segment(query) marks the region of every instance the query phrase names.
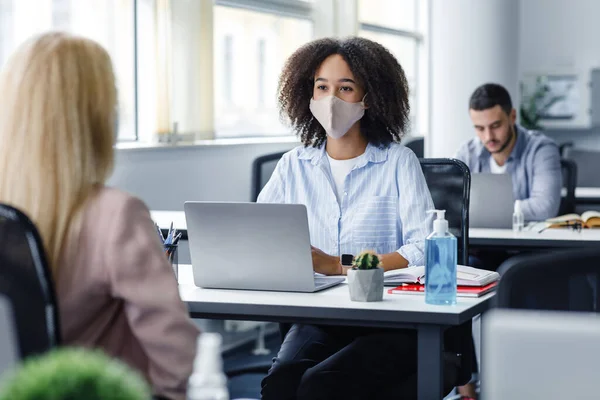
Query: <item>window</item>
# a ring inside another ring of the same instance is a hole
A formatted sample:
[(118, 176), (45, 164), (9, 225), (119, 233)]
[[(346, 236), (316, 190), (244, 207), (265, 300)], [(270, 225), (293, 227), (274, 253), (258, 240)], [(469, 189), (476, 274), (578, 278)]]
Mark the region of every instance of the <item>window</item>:
[(427, 129), (427, 118), (426, 109), (427, 87), (423, 44), (423, 36), (421, 31), (425, 29), (421, 14), (425, 13), (426, 1), (410, 0), (358, 0), (360, 28), (359, 35), (382, 44), (394, 55), (404, 69), (410, 88), (411, 122), (410, 133), (421, 136)]
[(215, 87), (214, 96), (215, 118), (215, 137), (235, 137), (291, 134), (289, 128), (282, 125), (279, 119), (276, 96), (278, 76), (287, 57), (300, 46), (312, 39), (312, 22), (308, 19), (289, 16), (285, 13), (217, 5), (214, 9), (214, 52), (215, 56), (214, 75)]
[(135, 80), (134, 0), (0, 0), (0, 66), (4, 64), (16, 47), (33, 35), (50, 30), (64, 30), (96, 40), (108, 50), (112, 57), (119, 91), (119, 138), (125, 140), (136, 140), (135, 115), (136, 111)]
[(413, 133), (423, 134), (427, 129), (427, 65), (422, 32), (426, 31), (427, 0), (0, 0), (0, 64), (4, 63), (16, 46), (33, 34), (53, 29), (65, 30), (95, 39), (107, 48), (113, 59), (119, 92), (119, 139), (145, 141), (166, 138), (162, 134), (177, 131), (183, 140), (279, 135), (291, 134), (290, 128), (280, 122), (276, 95), (279, 75), (287, 58), (298, 48), (316, 37), (360, 35), (381, 43), (393, 53), (404, 68), (410, 85)]

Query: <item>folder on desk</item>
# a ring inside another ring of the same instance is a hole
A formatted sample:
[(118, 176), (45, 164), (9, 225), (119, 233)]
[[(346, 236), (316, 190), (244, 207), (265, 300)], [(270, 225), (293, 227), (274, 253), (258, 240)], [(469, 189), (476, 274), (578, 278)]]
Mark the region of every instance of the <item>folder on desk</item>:
[[(499, 281), (495, 281), (483, 286), (469, 286), (457, 285), (457, 297), (480, 297), (490, 292), (494, 291)], [(388, 289), (388, 294), (424, 294), (425, 289), (423, 284), (416, 284), (413, 283), (409, 284), (403, 284), (399, 286), (394, 288)]]
[[(497, 272), (479, 269), (462, 265), (457, 265), (457, 284), (460, 286), (471, 286), (480, 287), (499, 280), (500, 276)], [(402, 269), (387, 271), (384, 274), (384, 285), (389, 286), (396, 286), (403, 283), (407, 283), (424, 284), (425, 280), (425, 266), (416, 266)]]

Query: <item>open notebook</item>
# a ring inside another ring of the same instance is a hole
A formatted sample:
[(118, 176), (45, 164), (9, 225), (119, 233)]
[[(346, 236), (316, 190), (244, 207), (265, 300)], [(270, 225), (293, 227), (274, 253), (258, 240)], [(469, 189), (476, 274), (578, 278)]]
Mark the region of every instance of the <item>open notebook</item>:
[[(457, 285), (464, 286), (484, 286), (492, 282), (498, 281), (500, 277), (497, 272), (484, 270), (462, 265), (457, 265)], [(384, 273), (384, 285), (389, 286), (396, 286), (402, 283), (417, 283), (424, 284), (425, 280), (425, 266), (415, 266), (397, 270), (388, 271)]]
[(571, 225), (575, 223), (579, 223), (585, 228), (600, 228), (600, 212), (591, 210), (585, 212), (580, 215), (576, 214), (568, 214), (549, 219), (545, 221), (550, 228), (558, 228)]

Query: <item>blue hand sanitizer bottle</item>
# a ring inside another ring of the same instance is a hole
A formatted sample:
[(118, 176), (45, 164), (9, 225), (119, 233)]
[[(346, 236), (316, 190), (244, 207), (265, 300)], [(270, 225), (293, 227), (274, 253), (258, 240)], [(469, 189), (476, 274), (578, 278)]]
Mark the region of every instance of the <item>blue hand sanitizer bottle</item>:
[(425, 239), (425, 302), (429, 304), (440, 305), (451, 305), (456, 304), (457, 284), (457, 238), (448, 231), (448, 222), (445, 218), (445, 210), (430, 210), (429, 213), (437, 212), (437, 218), (433, 224), (433, 232)]

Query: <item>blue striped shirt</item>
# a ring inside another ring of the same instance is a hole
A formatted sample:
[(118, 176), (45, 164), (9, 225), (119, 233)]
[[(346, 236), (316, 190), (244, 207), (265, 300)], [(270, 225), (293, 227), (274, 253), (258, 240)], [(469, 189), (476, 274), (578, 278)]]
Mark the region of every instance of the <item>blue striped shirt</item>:
[(324, 145), (318, 148), (300, 146), (286, 153), (278, 163), (270, 179), (259, 195), (257, 202), (303, 204), (307, 207), (311, 244), (330, 255), (357, 254), (364, 250), (372, 250), (381, 255), (397, 251), (412, 265), (422, 265), (424, 261), (424, 240), (431, 230), (433, 217), (425, 212), (434, 206), (418, 160), (412, 151), (400, 144), (393, 143), (388, 148), (380, 148), (369, 144), (344, 182), (344, 191), (339, 203), (336, 197), (335, 187)]

